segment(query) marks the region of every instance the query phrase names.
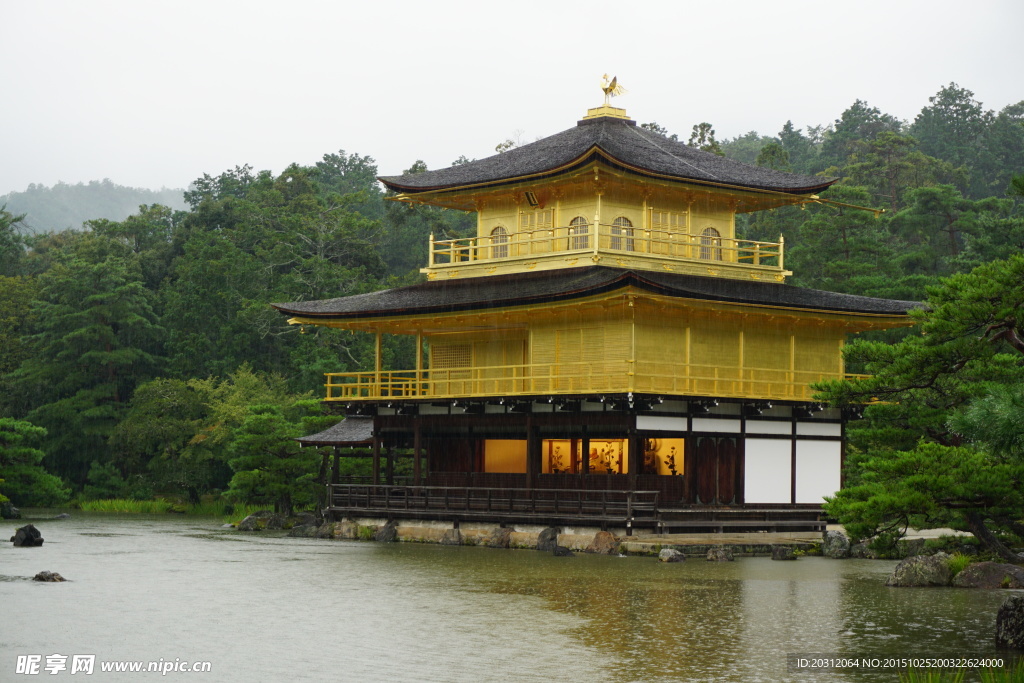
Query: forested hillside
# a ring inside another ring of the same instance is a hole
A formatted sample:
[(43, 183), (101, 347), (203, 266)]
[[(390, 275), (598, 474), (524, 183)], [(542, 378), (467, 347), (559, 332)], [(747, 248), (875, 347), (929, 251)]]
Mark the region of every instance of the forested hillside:
[(13, 192), (0, 196), (0, 207), (6, 206), (6, 210), (15, 215), (24, 215), (23, 223), (26, 229), (34, 233), (56, 232), (68, 229), (80, 229), (84, 222), (96, 219), (123, 220), (137, 211), (141, 205), (161, 204), (178, 210), (186, 208), (182, 189), (168, 189), (154, 190), (121, 186), (105, 179), (101, 181), (74, 184), (58, 183), (51, 187), (31, 183), (24, 192)]
[[(372, 368), (372, 340), (319, 327), (302, 334), (267, 304), (342, 296), (419, 281), (429, 234), (450, 237), (472, 234), (476, 217), (453, 211), (388, 202), (374, 179), (378, 172), (372, 157), (340, 151), (311, 166), (293, 165), (277, 175), (243, 166), (197, 179), (186, 194), (182, 210), (151, 202), (120, 221), (94, 213), (82, 228), (35, 235), (13, 201), (0, 216), (0, 478), (0, 492), (22, 505), (52, 503), (70, 495), (90, 497), (173, 495), (188, 497), (224, 492), (236, 500), (273, 503), (271, 468), (253, 465), (259, 436), (283, 439), (325, 423), (314, 402), (324, 374)], [(774, 137), (753, 133), (718, 142), (709, 123), (695, 125), (690, 144), (763, 166), (842, 178), (826, 195), (832, 200), (879, 209), (879, 214), (834, 204), (785, 209), (744, 217), (741, 236), (772, 241), (784, 234), (793, 285), (918, 301), (942, 277), (1021, 252), (1024, 240), (1024, 101), (993, 113), (954, 83), (933, 96), (913, 122), (900, 121), (858, 99), (832, 123), (801, 130), (784, 121)], [(411, 348), (400, 340), (387, 339), (385, 367), (411, 368)], [(311, 501), (310, 473), (290, 480), (295, 504)]]

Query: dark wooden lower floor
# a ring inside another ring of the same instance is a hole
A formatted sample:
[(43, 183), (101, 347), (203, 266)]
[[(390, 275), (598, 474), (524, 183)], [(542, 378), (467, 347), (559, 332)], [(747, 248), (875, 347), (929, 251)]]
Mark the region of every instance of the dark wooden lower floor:
[(334, 517), (361, 516), (459, 522), (484, 522), (503, 525), (530, 524), (547, 526), (576, 525), (610, 528), (643, 529), (658, 533), (696, 531), (820, 531), (824, 529), (819, 506), (711, 506), (663, 507), (659, 502), (659, 492), (655, 490), (625, 490), (610, 488), (555, 488), (556, 481), (549, 481), (549, 487), (518, 488), (452, 484), (427, 486), (333, 484), (329, 486), (327, 513)]

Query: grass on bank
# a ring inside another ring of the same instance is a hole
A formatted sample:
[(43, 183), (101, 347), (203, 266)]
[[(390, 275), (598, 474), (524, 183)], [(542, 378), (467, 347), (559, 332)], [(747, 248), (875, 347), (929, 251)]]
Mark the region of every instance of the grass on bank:
[[(906, 672), (900, 674), (899, 679), (901, 683), (961, 683), (967, 679), (965, 670), (951, 671), (919, 671), (911, 669)], [(983, 683), (1024, 683), (1024, 659), (1019, 659), (1012, 667), (996, 669), (983, 669), (978, 672), (979, 678), (974, 680), (979, 680)]]
[(168, 500), (103, 499), (78, 502), (78, 506), (82, 511), (91, 512), (133, 514), (158, 514), (175, 513), (193, 516), (222, 517), (233, 523), (240, 521), (250, 514), (267, 507), (254, 505), (235, 505), (222, 501), (205, 501), (194, 504)]

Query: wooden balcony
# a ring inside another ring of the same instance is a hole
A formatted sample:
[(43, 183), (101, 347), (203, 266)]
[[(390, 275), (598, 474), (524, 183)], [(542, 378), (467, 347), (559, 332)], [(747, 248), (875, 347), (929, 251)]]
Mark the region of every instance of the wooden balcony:
[(738, 279), (756, 279), (782, 281), (791, 272), (784, 270), (784, 244), (781, 236), (779, 242), (762, 242), (655, 229), (629, 228), (602, 224), (582, 226), (548, 228), (505, 235), (442, 240), (430, 238), (429, 265), (423, 270), (430, 278), (447, 277), (470, 277), (597, 264), (625, 268), (717, 276)]
[(597, 363), (531, 364), (471, 367), (467, 368), (346, 373), (327, 373), (326, 378), (326, 401), (343, 401), (406, 399), (445, 399), (610, 393), (646, 393), (676, 396), (705, 396), (748, 399), (811, 401), (814, 393), (809, 384), (827, 380), (860, 378), (864, 376), (776, 369), (677, 364), (661, 362), (607, 361)]

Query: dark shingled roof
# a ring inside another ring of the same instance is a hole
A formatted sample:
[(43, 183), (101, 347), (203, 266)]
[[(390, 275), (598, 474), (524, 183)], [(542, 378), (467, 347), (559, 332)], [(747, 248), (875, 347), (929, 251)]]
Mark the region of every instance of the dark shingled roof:
[(683, 298), (802, 309), (882, 315), (903, 315), (922, 304), (916, 302), (881, 299), (800, 288), (783, 284), (648, 271), (637, 271), (597, 266), (588, 266), (521, 274), (430, 281), (422, 284), (327, 300), (271, 304), (282, 313), (312, 318), (341, 319), (383, 317), (485, 309), (572, 299), (603, 293), (632, 285), (653, 293)]
[(640, 127), (628, 120), (605, 117), (580, 122), (576, 127), (497, 155), (465, 164), (423, 173), (380, 177), (380, 181), (393, 191), (410, 194), (473, 185), (499, 184), (526, 176), (543, 175), (556, 169), (561, 171), (588, 163), (602, 150), (610, 163), (642, 174), (647, 173), (683, 180), (695, 180), (709, 183), (798, 194), (816, 193), (829, 187), (836, 179), (792, 174), (780, 171), (752, 166), (691, 147)]
[(372, 442), (373, 434), (373, 419), (366, 417), (355, 417), (351, 416), (323, 431), (312, 435), (296, 438), (298, 442), (304, 446), (342, 446), (368, 444)]

